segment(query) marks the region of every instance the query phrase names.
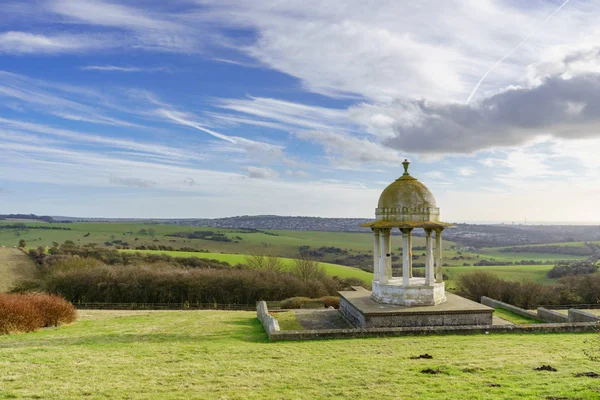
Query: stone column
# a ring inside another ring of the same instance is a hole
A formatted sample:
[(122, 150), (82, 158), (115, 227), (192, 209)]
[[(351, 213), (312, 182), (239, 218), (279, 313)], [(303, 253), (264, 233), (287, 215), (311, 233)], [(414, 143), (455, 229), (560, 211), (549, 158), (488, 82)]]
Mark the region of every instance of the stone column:
[(373, 250), (373, 274), (374, 272), (373, 281), (380, 281), (380, 244), (379, 229), (373, 228), (374, 247)]
[(389, 239), (390, 229), (379, 229), (379, 243), (380, 247), (379, 256), (379, 266), (380, 270), (379, 277), (379, 283), (387, 283), (391, 277), (391, 270), (388, 274), (387, 263), (387, 248), (389, 243)]
[(435, 282), (439, 283), (443, 282), (442, 261), (442, 233), (443, 229), (436, 229), (436, 252), (435, 267), (436, 271)]
[(403, 259), (402, 263), (403, 281), (403, 286), (408, 287), (410, 283), (410, 257), (409, 238), (411, 234), (412, 229), (401, 229), (403, 240)]
[(386, 229), (385, 242), (384, 241), (385, 255), (385, 259), (384, 257), (385, 263), (385, 274), (387, 278), (388, 282), (392, 277), (392, 272), (391, 249), (391, 229)]
[(412, 236), (412, 230), (410, 230), (409, 235), (408, 241), (409, 257), (409, 278), (413, 278), (413, 267), (412, 248), (413, 248), (412, 241), (413, 237)]
[(434, 261), (433, 250), (432, 229), (425, 229), (426, 237), (426, 251), (425, 274), (425, 285), (434, 285)]

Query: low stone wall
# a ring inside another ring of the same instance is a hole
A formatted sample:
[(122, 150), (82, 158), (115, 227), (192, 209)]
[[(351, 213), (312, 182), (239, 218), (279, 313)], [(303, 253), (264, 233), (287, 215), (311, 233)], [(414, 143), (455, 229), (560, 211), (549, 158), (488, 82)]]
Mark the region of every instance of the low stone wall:
[(268, 309), (267, 305), (265, 301), (260, 301), (257, 305), (257, 317), (261, 322), (268, 336), (271, 338), (274, 333), (280, 332), (280, 328), (277, 319), (270, 315)]
[[(566, 315), (559, 312), (542, 307), (537, 307), (537, 313), (538, 319), (546, 322), (565, 323), (570, 322), (569, 317)], [(582, 322), (588, 322), (586, 321), (579, 321)]]
[(509, 325), (467, 326), (444, 326), (422, 327), (379, 328), (359, 329), (336, 329), (314, 330), (281, 331), (273, 332), (269, 337), (271, 341), (286, 341), (329, 339), (342, 339), (355, 338), (378, 337), (408, 336), (419, 335), (454, 334), (482, 334), (505, 333), (574, 333), (595, 332), (597, 329), (597, 322), (586, 322), (582, 323), (557, 323), (535, 324)]
[(569, 321), (574, 322), (599, 322), (600, 318), (597, 316), (588, 312), (582, 311), (584, 310), (574, 309), (569, 309), (568, 312), (568, 317)]
[(506, 303), (484, 296), (481, 296), (481, 303), (487, 306), (495, 308), (502, 308), (510, 311), (516, 314), (526, 317), (535, 319), (539, 319), (538, 314), (534, 312), (520, 308), (510, 304)]

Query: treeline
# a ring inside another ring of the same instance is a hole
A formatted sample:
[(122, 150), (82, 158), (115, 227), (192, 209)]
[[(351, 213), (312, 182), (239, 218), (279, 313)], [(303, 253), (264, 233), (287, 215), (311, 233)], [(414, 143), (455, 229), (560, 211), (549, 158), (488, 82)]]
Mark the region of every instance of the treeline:
[[(223, 242), (232, 242), (233, 240), (222, 233), (210, 231), (195, 231), (193, 232), (188, 232), (168, 234), (164, 236), (187, 238), (188, 239), (198, 239), (214, 241)], [(241, 237), (237, 236), (234, 238), (239, 241), (239, 240), (243, 240)]]
[(569, 276), (591, 274), (597, 272), (599, 267), (593, 263), (589, 262), (581, 261), (582, 262), (566, 263), (560, 263), (547, 272), (547, 277), (553, 279)]
[(43, 283), (43, 289), (48, 292), (58, 294), (73, 302), (154, 303), (180, 303), (189, 302), (235, 304), (252, 304), (259, 300), (274, 301), (298, 296), (319, 297), (337, 294), (337, 286), (334, 280), (304, 280), (290, 273), (283, 272), (243, 269), (225, 269), (221, 270), (193, 268), (186, 269), (164, 264), (149, 265), (117, 266), (100, 265), (78, 269), (59, 268), (52, 274), (47, 275)]
[(146, 263), (152, 264), (154, 263), (175, 264), (181, 266), (196, 268), (211, 268), (216, 269), (231, 268), (230, 264), (216, 260), (193, 257), (176, 257), (165, 254), (152, 254), (140, 252), (123, 252), (112, 249), (100, 248), (93, 245), (87, 245), (79, 246), (71, 241), (67, 241), (62, 245), (58, 246), (55, 242), (52, 247), (46, 251), (43, 247), (28, 250), (28, 254), (38, 265), (42, 271), (46, 271), (56, 264), (74, 257), (94, 259), (108, 265), (136, 265)]
[(13, 292), (41, 291), (63, 296), (72, 302), (135, 302), (139, 303), (188, 302), (238, 304), (251, 304), (259, 300), (276, 301), (292, 297), (303, 297), (318, 298), (330, 295), (336, 295), (339, 290), (348, 290), (353, 286), (364, 284), (359, 279), (328, 277), (315, 261), (304, 258), (295, 261), (288, 270), (277, 257), (256, 256), (248, 257), (248, 265), (240, 264), (232, 266), (224, 262), (193, 257), (172, 257), (168, 255), (120, 252), (88, 245), (78, 246), (69, 241), (59, 246), (54, 246), (46, 252), (44, 248), (29, 251), (30, 257), (35, 260), (42, 272), (40, 279), (33, 281), (23, 281), (13, 288)]
[(600, 299), (600, 274), (593, 274), (562, 277), (555, 285), (546, 285), (529, 281), (518, 282), (505, 280), (492, 273), (484, 271), (479, 271), (458, 276), (456, 287), (457, 294), (475, 301), (480, 301), (481, 297), (485, 296), (527, 309), (534, 309), (541, 305), (596, 304)]
[(35, 226), (27, 225), (23, 223), (15, 223), (17, 224), (0, 225), (0, 229), (12, 229), (25, 230), (29, 229), (50, 230), (63, 230), (67, 231), (72, 229), (71, 228), (65, 227), (45, 225), (43, 226)]

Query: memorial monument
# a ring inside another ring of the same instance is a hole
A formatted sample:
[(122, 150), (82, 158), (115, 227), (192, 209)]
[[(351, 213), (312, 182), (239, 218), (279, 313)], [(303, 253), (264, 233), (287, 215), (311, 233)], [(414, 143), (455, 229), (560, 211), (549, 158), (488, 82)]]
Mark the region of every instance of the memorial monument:
[[(351, 292), (340, 292), (340, 312), (352, 324), (362, 328), (392, 326), (491, 325), (493, 309), (480, 304), (446, 292), (442, 271), (442, 231), (451, 225), (440, 220), (440, 211), (433, 195), (426, 186), (410, 175), (408, 171), (410, 163), (405, 159), (403, 175), (386, 187), (380, 196), (375, 213), (376, 219), (360, 226), (371, 228), (374, 236), (373, 259), (373, 267), (374, 273), (371, 292), (359, 287)], [(413, 277), (412, 258), (412, 235), (414, 229), (423, 229), (426, 237), (425, 266), (425, 277)], [(392, 231), (396, 227), (402, 234), (402, 277), (395, 277), (392, 273)]]

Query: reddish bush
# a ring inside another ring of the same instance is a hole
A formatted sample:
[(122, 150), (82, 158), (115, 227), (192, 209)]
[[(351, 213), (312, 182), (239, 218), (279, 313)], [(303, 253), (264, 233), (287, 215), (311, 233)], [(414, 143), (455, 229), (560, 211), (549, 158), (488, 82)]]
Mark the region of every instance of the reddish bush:
[(0, 294), (0, 334), (7, 334), (15, 332), (31, 332), (41, 327), (52, 326), (57, 326), (63, 323), (69, 323), (74, 321), (76, 317), (76, 313), (74, 307), (69, 303), (58, 296), (50, 295), (4, 294)]
[(325, 296), (318, 299), (323, 302), (325, 308), (334, 307), (332, 308), (339, 309), (340, 299), (340, 298), (336, 296)]
[(31, 297), (34, 304), (41, 314), (43, 321), (44, 327), (57, 326), (74, 322), (76, 318), (76, 311), (72, 304), (67, 301), (63, 298), (55, 295), (33, 295)]

